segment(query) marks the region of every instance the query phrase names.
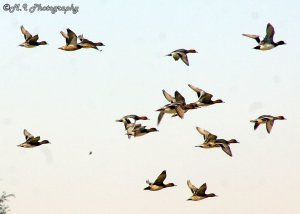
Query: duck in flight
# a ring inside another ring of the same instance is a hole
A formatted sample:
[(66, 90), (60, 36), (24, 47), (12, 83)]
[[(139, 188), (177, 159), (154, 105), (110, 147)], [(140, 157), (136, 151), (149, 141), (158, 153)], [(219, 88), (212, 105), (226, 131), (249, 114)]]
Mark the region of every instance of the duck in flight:
[(48, 42), (44, 41), (39, 42), (37, 41), (39, 38), (38, 34), (34, 36), (33, 36), (25, 29), (23, 25), (19, 28), (21, 28), (21, 31), (24, 36), (25, 40), (26, 41), (19, 45), (19, 46), (27, 48), (31, 48), (36, 47), (42, 45), (47, 45), (47, 43)]
[(165, 180), (167, 175), (166, 174), (166, 170), (164, 170), (157, 178), (153, 183), (148, 180), (146, 182), (149, 186), (145, 188), (143, 189), (145, 190), (156, 191), (169, 187), (177, 186), (173, 183), (164, 184), (164, 180)]
[(175, 61), (179, 60), (180, 58), (188, 67), (189, 65), (189, 61), (187, 55), (189, 53), (199, 53), (196, 50), (192, 49), (188, 50), (184, 49), (180, 49), (176, 50), (172, 52), (171, 53), (166, 55), (167, 56), (172, 56)]
[(67, 35), (66, 33), (62, 31), (60, 32), (63, 37), (64, 37), (66, 41), (66, 45), (62, 46), (63, 47), (57, 48), (65, 51), (73, 51), (78, 50), (82, 48), (82, 46), (77, 43), (77, 36), (73, 31), (68, 28), (67, 31)]
[(270, 134), (271, 131), (275, 120), (287, 120), (283, 117), (285, 116), (279, 116), (275, 117), (277, 116), (265, 115), (261, 115), (263, 116), (259, 116), (257, 119), (249, 121), (255, 123), (254, 126), (254, 130), (256, 130), (260, 124), (266, 124), (266, 128), (268, 133)]
[(29, 133), (26, 129), (24, 129), (24, 133), (23, 131), (26, 140), (25, 142), (17, 146), (25, 148), (31, 148), (39, 146), (43, 144), (47, 144), (51, 143), (47, 140), (44, 140), (39, 142), (40, 138), (40, 136), (35, 137)]
[(240, 143), (233, 139), (229, 140), (229, 141), (222, 139), (217, 139), (217, 136), (201, 128), (197, 127), (196, 126), (197, 131), (204, 137), (204, 142), (200, 145), (195, 147), (208, 148), (216, 148), (221, 147), (224, 152), (228, 155), (232, 157), (232, 153), (229, 145), (233, 143)]
[(223, 100), (219, 99), (215, 100), (212, 100), (213, 95), (197, 87), (190, 84), (187, 85), (192, 89), (192, 90), (196, 92), (198, 97), (198, 101), (195, 102), (195, 105), (196, 103), (198, 107), (203, 107), (212, 105), (218, 103), (224, 103)]
[(79, 38), (81, 42), (77, 45), (79, 45), (83, 48), (91, 48), (101, 51), (103, 50), (100, 50), (96, 47), (99, 46), (106, 46), (101, 42), (97, 42), (95, 43), (83, 37), (83, 35), (79, 35), (78, 38)]
[(193, 195), (187, 200), (197, 201), (205, 199), (209, 197), (215, 197), (218, 196), (213, 193), (206, 194), (206, 191), (207, 187), (206, 183), (202, 184), (199, 188), (195, 187), (190, 181), (189, 179), (187, 182), (187, 184), (191, 191)]
[(267, 25), (266, 31), (266, 35), (262, 41), (261, 41), (259, 36), (258, 35), (248, 34), (242, 34), (242, 35), (256, 40), (259, 45), (255, 47), (254, 48), (254, 49), (263, 50), (269, 50), (274, 48), (280, 45), (284, 45), (286, 44), (284, 41), (274, 42), (273, 39), (275, 32), (274, 28), (269, 22)]
[(169, 94), (164, 90), (163, 89), (163, 94), (165, 97), (170, 103), (164, 106), (157, 110), (158, 111), (160, 112), (158, 116), (158, 120), (157, 125), (159, 125), (165, 113), (166, 114), (178, 115), (182, 120), (184, 118), (185, 108), (186, 103), (185, 102), (185, 98), (177, 91), (175, 91), (175, 97), (174, 97)]

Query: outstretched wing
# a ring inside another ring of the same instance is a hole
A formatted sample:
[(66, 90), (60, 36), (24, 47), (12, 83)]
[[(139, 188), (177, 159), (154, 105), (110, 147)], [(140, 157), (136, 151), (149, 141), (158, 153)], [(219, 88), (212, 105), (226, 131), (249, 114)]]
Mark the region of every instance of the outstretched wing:
[(191, 180), (187, 180), (187, 184), (191, 191), (192, 191), (193, 195), (195, 195), (198, 189), (198, 188), (195, 187), (190, 181)]
[(23, 132), (26, 140), (34, 138), (34, 136), (29, 133), (25, 128)]
[(189, 66), (189, 62), (188, 59), (187, 54), (181, 53), (177, 53), (179, 54), (182, 61), (188, 66)]
[(62, 31), (60, 31), (61, 35), (66, 39), (66, 45), (70, 44), (69, 43), (69, 38), (67, 34)]
[(40, 38), (38, 37), (40, 36), (36, 35), (27, 40), (29, 43), (32, 42), (34, 43), (38, 41), (37, 40)]
[(232, 157), (232, 153), (229, 145), (227, 144), (220, 144), (221, 147), (224, 152), (228, 155)]
[(184, 114), (185, 112), (179, 104), (175, 109), (177, 114), (178, 114), (178, 115), (182, 120), (184, 118)]
[(197, 87), (190, 84), (187, 85), (192, 89), (192, 90), (196, 92), (200, 102), (205, 102), (203, 103), (211, 101), (211, 99), (213, 96), (214, 95), (210, 94), (203, 90)]
[(164, 96), (168, 101), (172, 103), (176, 102), (175, 98), (168, 93), (164, 90), (162, 90)]
[(206, 130), (199, 127), (196, 127), (197, 131), (202, 135), (203, 135), (204, 139), (206, 142), (216, 140), (217, 138), (217, 136), (213, 134), (212, 134)]
[(24, 37), (26, 41), (30, 39), (32, 36), (24, 27), (23, 25), (19, 28), (21, 28), (21, 31), (24, 36)]
[(158, 116), (158, 120), (157, 125), (159, 125), (165, 113), (163, 112), (165, 111), (160, 111), (159, 115)]
[(268, 133), (270, 134), (271, 131), (274, 123), (274, 120), (268, 120), (266, 124), (266, 128)]
[(166, 170), (164, 170), (157, 178), (153, 184), (158, 185), (164, 184), (163, 183), (166, 178)]
[(207, 187), (206, 183), (202, 184), (198, 190), (197, 189), (196, 195), (200, 196), (205, 195), (205, 194)]
[(266, 31), (266, 35), (263, 41), (266, 42), (273, 42), (273, 37), (275, 33), (274, 27), (269, 23), (267, 25)]
[(185, 98), (177, 91), (175, 91), (175, 98), (176, 102), (181, 103), (185, 105)]
[(68, 35), (69, 40), (68, 38), (69, 44), (67, 45), (72, 45), (76, 46), (77, 44), (77, 37), (75, 33), (71, 30), (69, 28), (67, 29)]
[(247, 34), (242, 34), (242, 35), (256, 40), (258, 44), (259, 42), (260, 44), (260, 39), (259, 35)]

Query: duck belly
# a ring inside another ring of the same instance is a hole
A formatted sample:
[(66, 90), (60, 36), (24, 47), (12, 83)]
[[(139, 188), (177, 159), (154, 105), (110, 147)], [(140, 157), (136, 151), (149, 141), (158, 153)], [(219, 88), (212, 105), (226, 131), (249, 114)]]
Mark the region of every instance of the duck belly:
[(157, 191), (163, 189), (163, 187), (162, 186), (152, 185), (151, 184), (150, 190), (153, 191)]
[(260, 45), (260, 50), (265, 50), (263, 51), (268, 50), (275, 48), (274, 47), (274, 45), (270, 44), (264, 44)]
[(172, 53), (172, 56), (175, 61), (178, 61), (176, 60), (180, 59), (180, 55), (179, 54), (175, 52), (176, 53)]

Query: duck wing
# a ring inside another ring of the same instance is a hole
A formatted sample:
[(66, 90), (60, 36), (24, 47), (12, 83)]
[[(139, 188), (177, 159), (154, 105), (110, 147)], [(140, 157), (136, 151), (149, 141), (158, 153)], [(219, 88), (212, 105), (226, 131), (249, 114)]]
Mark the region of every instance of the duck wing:
[(256, 40), (258, 44), (259, 42), (260, 44), (260, 39), (259, 35), (247, 34), (242, 34), (242, 35)]
[(266, 124), (266, 128), (268, 133), (270, 134), (271, 131), (274, 123), (274, 120), (268, 120)]
[(34, 138), (34, 136), (29, 133), (25, 128), (23, 132), (26, 140)]
[(157, 125), (159, 125), (165, 113), (163, 112), (165, 111), (160, 111), (159, 115), (158, 116), (158, 120)]
[(184, 118), (184, 114), (185, 112), (179, 104), (175, 109), (178, 116), (182, 119)]
[(33, 43), (38, 42), (36, 41), (40, 38), (38, 37), (40, 36), (36, 35), (27, 40), (29, 43)]
[(70, 44), (69, 43), (69, 38), (67, 34), (62, 31), (60, 31), (61, 35), (66, 39), (66, 45)]
[(68, 38), (68, 40), (69, 44), (67, 45), (72, 45), (76, 46), (77, 44), (77, 37), (75, 33), (71, 30), (68, 28), (67, 31), (69, 40)]
[(175, 91), (175, 100), (176, 102), (181, 103), (185, 105), (186, 104), (185, 99), (178, 91)]
[(223, 143), (219, 144), (223, 151), (228, 155), (232, 157), (232, 153), (230, 147), (227, 143)]
[(204, 183), (204, 185), (203, 183), (197, 191), (196, 190), (196, 195), (200, 196), (205, 195), (205, 194), (207, 187), (206, 183)]
[(213, 134), (212, 134), (206, 130), (199, 127), (196, 127), (197, 131), (202, 135), (203, 135), (205, 142), (214, 141), (217, 139), (217, 136)]
[(188, 84), (189, 87), (196, 92), (200, 102), (210, 102), (212, 97), (213, 97), (213, 95), (208, 93), (205, 91), (197, 87), (190, 84)]
[(189, 66), (189, 62), (188, 59), (187, 54), (180, 52), (178, 52), (178, 54), (183, 62), (188, 66)]
[(268, 42), (273, 43), (273, 37), (275, 33), (274, 27), (269, 23), (267, 25), (266, 31), (266, 35), (264, 39), (263, 38), (263, 42)]
[(191, 180), (187, 180), (187, 184), (194, 196), (195, 194), (196, 196), (196, 193), (198, 189), (198, 188), (195, 187), (190, 181)]
[(176, 102), (175, 98), (168, 93), (164, 90), (162, 90), (164, 96), (168, 101), (172, 103)]
[(257, 122), (255, 122), (254, 126), (254, 130), (256, 130), (260, 124)]
[(153, 184), (158, 185), (162, 185), (164, 181), (166, 178), (166, 170), (164, 170), (157, 178)]
[(25, 40), (26, 41), (27, 41), (33, 36), (24, 28), (23, 24), (20, 28), (21, 28), (21, 31), (24, 36)]

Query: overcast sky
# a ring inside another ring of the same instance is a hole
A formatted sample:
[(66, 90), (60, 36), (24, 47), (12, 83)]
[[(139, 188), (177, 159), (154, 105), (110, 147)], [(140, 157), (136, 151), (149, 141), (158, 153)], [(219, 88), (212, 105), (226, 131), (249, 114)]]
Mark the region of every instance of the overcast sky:
[[(11, 13), (2, 10), (4, 2), (0, 6), (1, 46), (0, 77), (0, 190), (15, 194), (16, 198), (8, 202), (13, 214), (81, 214), (85, 213), (132, 214), (172, 213), (251, 214), (255, 213), (290, 214), (299, 213), (300, 165), (300, 146), (298, 138), (300, 114), (299, 86), (300, 46), (299, 39), (300, 1), (210, 1), (206, 0), (176, 1), (103, 0), (85, 1), (41, 1), (41, 5), (68, 6), (72, 3), (80, 8), (77, 14), (59, 12), (52, 14), (47, 11), (30, 13), (23, 11)], [(163, 88), (171, 94), (177, 89), (189, 102), (196, 101), (197, 95), (188, 87), (189, 82), (213, 94), (215, 99), (222, 99), (225, 103), (187, 112), (183, 120), (166, 115), (158, 128), (159, 132), (128, 140), (122, 124), (114, 121), (127, 114), (147, 115), (151, 120), (142, 122), (149, 127), (156, 127), (158, 112), (154, 111), (167, 103), (161, 92)], [(65, 40), (58, 32), (67, 28), (93, 41), (101, 41), (106, 45), (101, 52), (91, 49), (68, 52), (57, 49), (65, 44)], [(196, 125), (228, 140), (235, 137), (240, 143), (231, 146), (233, 157), (229, 157), (220, 149), (204, 149), (193, 147), (203, 142), (203, 137), (195, 130)], [(265, 35), (266, 26), (269, 21), (275, 29), (274, 41), (284, 40), (287, 44), (265, 52), (252, 49), (256, 44), (255, 40), (241, 36), (242, 33)], [(207, 193), (215, 193), (218, 197), (196, 202), (185, 201), (192, 195), (186, 184), (188, 178), (197, 186), (207, 182)], [(253, 131), (253, 123), (248, 122), (263, 114), (284, 115), (288, 120), (275, 122), (271, 134), (267, 134), (264, 125)], [(29, 49), (18, 47), (24, 39), (19, 28), (22, 24), (33, 34), (39, 34), (40, 40), (46, 40), (50, 45)], [(178, 186), (155, 192), (144, 191), (147, 179), (154, 181), (163, 170), (167, 171), (166, 183), (173, 182)], [(52, 143), (31, 149), (26, 149), (15, 146), (25, 141), (23, 128)], [(198, 54), (189, 54), (190, 67), (165, 55), (178, 48), (196, 49)], [(37, 1), (27, 0), (28, 8)]]

